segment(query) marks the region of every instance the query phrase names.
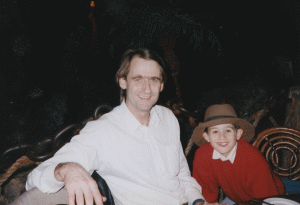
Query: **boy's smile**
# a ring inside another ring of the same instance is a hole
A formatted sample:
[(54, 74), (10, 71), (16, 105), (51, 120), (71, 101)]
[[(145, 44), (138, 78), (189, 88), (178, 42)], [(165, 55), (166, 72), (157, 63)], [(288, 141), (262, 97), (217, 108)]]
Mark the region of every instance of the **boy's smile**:
[(233, 124), (222, 124), (214, 126), (208, 128), (208, 132), (207, 133), (205, 132), (204, 131), (203, 136), (209, 143), (210, 141), (211, 146), (222, 155), (226, 157), (227, 157), (235, 145), (237, 140), (241, 138), (243, 132), (242, 129), (240, 129), (236, 130)]

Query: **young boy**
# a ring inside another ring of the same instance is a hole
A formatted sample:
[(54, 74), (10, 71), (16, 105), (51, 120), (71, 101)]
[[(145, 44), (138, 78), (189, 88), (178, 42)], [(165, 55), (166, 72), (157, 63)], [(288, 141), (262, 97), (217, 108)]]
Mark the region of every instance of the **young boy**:
[(200, 123), (195, 129), (192, 136), (194, 141), (199, 147), (196, 152), (193, 164), (193, 176), (201, 186), (203, 191), (203, 195), (206, 201), (210, 203), (218, 203), (219, 188), (221, 188), (227, 197), (236, 203), (241, 203), (249, 201), (252, 199), (261, 199), (273, 196), (285, 194), (285, 188), (279, 177), (271, 170), (269, 165), (259, 150), (248, 143), (254, 137), (255, 130), (251, 123), (244, 119), (238, 118), (232, 106), (228, 104), (217, 104), (209, 107), (206, 111), (203, 123)]

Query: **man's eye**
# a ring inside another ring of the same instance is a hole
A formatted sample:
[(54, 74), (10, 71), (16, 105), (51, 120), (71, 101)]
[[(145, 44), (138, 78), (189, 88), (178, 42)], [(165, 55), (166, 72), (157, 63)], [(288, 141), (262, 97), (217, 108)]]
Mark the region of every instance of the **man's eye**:
[(160, 79), (156, 78), (152, 78), (151, 81), (156, 83), (160, 82)]
[(135, 78), (134, 80), (138, 82), (141, 81), (141, 78)]

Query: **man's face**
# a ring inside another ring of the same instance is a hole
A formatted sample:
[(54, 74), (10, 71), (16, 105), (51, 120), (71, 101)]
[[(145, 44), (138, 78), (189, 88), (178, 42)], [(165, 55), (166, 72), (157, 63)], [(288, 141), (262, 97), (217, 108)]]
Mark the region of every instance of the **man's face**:
[(234, 147), (236, 143), (236, 141), (240, 139), (243, 132), (242, 129), (240, 129), (236, 130), (233, 124), (221, 124), (219, 125), (213, 126), (208, 128), (208, 133), (204, 133), (203, 136), (212, 146), (212, 147), (222, 155), (226, 157), (228, 156), (230, 152)]
[(126, 104), (128, 108), (135, 116), (140, 115), (146, 112), (148, 114), (153, 106), (157, 101), (159, 97), (159, 93), (162, 91), (163, 87), (160, 65), (156, 62), (152, 60), (147, 60), (137, 56), (132, 59), (130, 66), (130, 69), (126, 79), (122, 77), (119, 81), (120, 86), (122, 89), (126, 89)]

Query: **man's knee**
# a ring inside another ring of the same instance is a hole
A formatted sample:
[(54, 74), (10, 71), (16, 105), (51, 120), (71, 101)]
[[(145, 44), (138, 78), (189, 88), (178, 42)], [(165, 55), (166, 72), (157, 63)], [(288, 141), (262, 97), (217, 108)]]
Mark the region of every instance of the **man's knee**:
[(42, 193), (41, 191), (36, 188), (34, 188), (24, 193), (12, 203), (9, 205), (19, 205), (38, 204), (67, 204), (68, 202), (67, 193), (64, 187), (63, 189), (62, 189), (56, 193), (50, 194), (46, 193)]

